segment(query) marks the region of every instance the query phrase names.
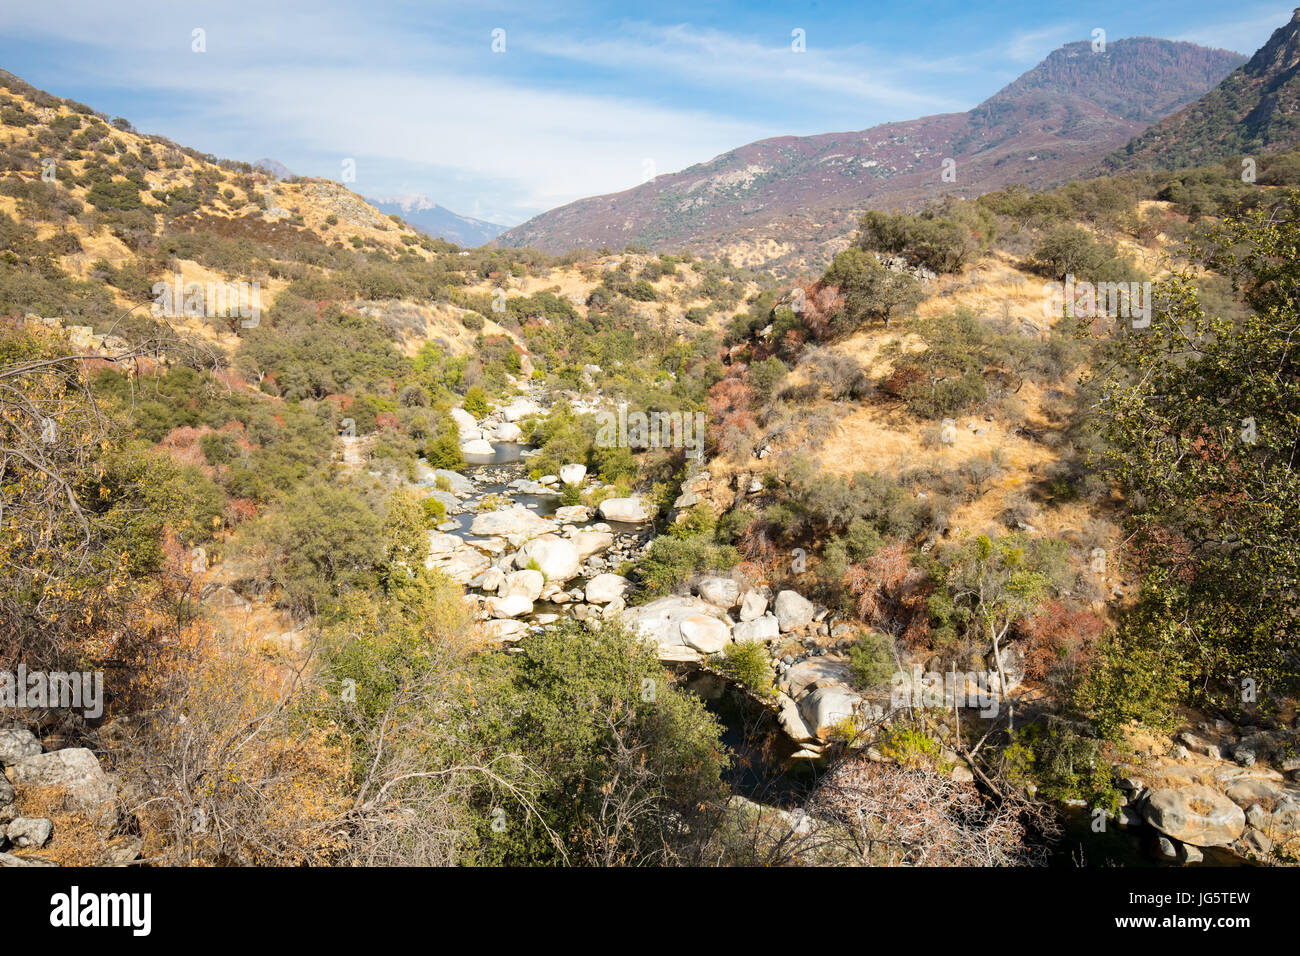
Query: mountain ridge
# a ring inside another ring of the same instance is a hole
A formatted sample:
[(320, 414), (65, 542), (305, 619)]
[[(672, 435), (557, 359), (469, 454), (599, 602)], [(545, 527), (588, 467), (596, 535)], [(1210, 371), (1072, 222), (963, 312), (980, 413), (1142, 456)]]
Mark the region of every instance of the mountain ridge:
[[(1148, 123), (1197, 98), (1246, 58), (1240, 54), (1155, 38), (1131, 38), (1110, 43), (1104, 52), (1094, 54), (1086, 41), (1066, 45), (971, 110), (878, 125), (864, 130), (771, 138), (746, 144), (710, 160), (621, 192), (576, 200), (504, 232), (497, 241), (504, 246), (534, 246), (543, 250), (639, 244), (662, 250), (689, 247), (702, 254), (727, 254), (746, 264), (795, 270), (823, 264), (846, 242), (863, 210), (885, 206), (911, 207), (949, 192), (967, 196), (1021, 181), (1034, 189), (1057, 185), (1139, 133)], [(953, 160), (953, 178), (944, 180), (945, 160)]]
[(1277, 29), (1264, 46), (1214, 88), (1189, 105), (1157, 123), (1107, 158), (1102, 166), (1109, 171), (1123, 171), (1152, 166), (1173, 169), (1224, 159), (1230, 156), (1279, 150), (1300, 143), (1300, 8), (1296, 8), (1290, 21)]

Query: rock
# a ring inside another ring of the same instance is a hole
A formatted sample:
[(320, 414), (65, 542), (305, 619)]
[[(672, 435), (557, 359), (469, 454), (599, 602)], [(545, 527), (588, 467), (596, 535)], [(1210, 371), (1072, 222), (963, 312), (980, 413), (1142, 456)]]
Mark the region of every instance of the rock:
[(606, 604), (624, 595), (630, 584), (627, 578), (616, 574), (602, 573), (590, 579), (586, 585), (584, 598), (587, 602), (593, 604)]
[(713, 616), (698, 614), (683, 618), (679, 626), (684, 643), (705, 654), (719, 653), (731, 638), (730, 630), (724, 622)]
[(83, 748), (70, 748), (23, 758), (9, 768), (9, 777), (15, 786), (55, 787), (64, 790), (80, 808), (112, 818), (116, 816), (116, 788), (91, 751)]
[(482, 626), (483, 632), (488, 641), (494, 643), (511, 643), (520, 639), (528, 633), (527, 626), (524, 622), (512, 619), (498, 619), (484, 622)]
[(1178, 861), (1184, 865), (1195, 864), (1203, 862), (1204, 858), (1203, 852), (1197, 847), (1189, 844), (1180, 844), (1178, 847)]
[(458, 407), (450, 410), (450, 414), (457, 426), (461, 438), (465, 439), (468, 433), (472, 432), (475, 437), (478, 437), (479, 431), (476, 418), (464, 409)]
[(722, 611), (695, 597), (668, 596), (654, 600), (644, 605), (625, 610), (622, 616), (630, 630), (656, 645), (660, 661), (699, 661), (700, 652), (688, 644), (681, 630), (681, 622), (695, 615), (722, 617)]
[(215, 589), (206, 599), (206, 603), (215, 608), (244, 609), (251, 607), (249, 602), (229, 587), (222, 586)]
[(523, 437), (522, 431), (519, 426), (511, 422), (504, 422), (497, 425), (493, 432), (493, 440), (497, 442), (506, 443), (518, 443)]
[(1261, 830), (1266, 830), (1270, 822), (1271, 815), (1261, 806), (1257, 802), (1247, 807), (1245, 811), (1245, 817), (1247, 824)]
[(1282, 788), (1267, 780), (1256, 778), (1243, 778), (1229, 787), (1226, 791), (1227, 796), (1235, 803), (1243, 808), (1259, 802), (1274, 802), (1282, 798), (1284, 794)]
[(430, 544), (429, 549), (429, 556), (435, 558), (445, 558), (464, 547), (464, 542), (455, 535), (430, 531), (428, 535)]
[(505, 579), (505, 574), (500, 568), (490, 567), (483, 575), (478, 585), (481, 590), (494, 592), (499, 590)]
[(1300, 836), (1300, 795), (1292, 791), (1280, 802), (1276, 806), (1269, 820), (1269, 830), (1272, 837), (1277, 840), (1289, 841)]
[(1143, 809), (1147, 821), (1158, 830), (1180, 841), (1198, 846), (1227, 846), (1242, 835), (1246, 822), (1243, 810), (1221, 793), (1207, 786), (1197, 784), (1176, 789), (1159, 789), (1152, 792)]
[(1258, 830), (1249, 829), (1234, 848), (1239, 850), (1244, 857), (1266, 857), (1272, 852), (1273, 842), (1269, 837)]
[(743, 621), (735, 625), (733, 629), (733, 637), (737, 642), (746, 641), (760, 641), (764, 642), (774, 640), (779, 637), (780, 630), (777, 618), (772, 615), (765, 615), (749, 621)]
[(591, 515), (591, 510), (582, 504), (572, 506), (562, 506), (556, 510), (554, 519), (561, 524), (575, 523), (582, 523), (588, 521)]
[(809, 728), (802, 715), (796, 702), (783, 692), (778, 699), (778, 721), (787, 735), (796, 743), (806, 743), (816, 739), (813, 730)]
[(767, 609), (767, 597), (755, 589), (748, 589), (742, 596), (739, 617), (740, 622), (749, 622), (761, 617)]
[(578, 575), (580, 568), (580, 560), (578, 550), (571, 541), (552, 535), (534, 538), (523, 545), (514, 558), (515, 566), (522, 569), (528, 567), (531, 562), (535, 562), (537, 569), (541, 571), (547, 582), (564, 582)]
[(827, 739), (836, 726), (853, 715), (857, 703), (861, 700), (860, 696), (843, 686), (832, 685), (820, 687), (798, 700), (800, 712), (804, 717), (807, 724), (820, 739)]
[(1158, 837), (1157, 850), (1159, 856), (1164, 859), (1172, 860), (1176, 860), (1178, 856), (1178, 851), (1175, 842), (1163, 835)]
[(36, 755), (42, 752), (41, 744), (31, 732), (25, 729), (16, 728), (0, 729), (0, 765), (10, 765), (26, 757)]
[(724, 609), (729, 609), (735, 606), (740, 601), (740, 585), (732, 579), (719, 576), (709, 576), (700, 580), (698, 584), (698, 593), (701, 598), (714, 606)]
[(813, 604), (794, 591), (784, 590), (777, 595), (775, 603), (775, 611), (781, 632), (788, 632), (799, 628), (811, 623), (815, 610)]
[(440, 483), (445, 484), (452, 493), (460, 497), (467, 497), (473, 495), (477, 489), (473, 481), (457, 472), (446, 469), (433, 470), (434, 484)]
[(107, 847), (101, 865), (113, 867), (127, 866), (141, 858), (143, 845), (143, 841), (138, 837), (128, 835), (117, 839)]
[(485, 602), (485, 606), (488, 612), (492, 617), (497, 619), (516, 618), (531, 613), (533, 609), (533, 600), (527, 594), (520, 593), (499, 597), (490, 597)]
[(654, 511), (653, 506), (645, 499), (639, 496), (633, 496), (624, 498), (608, 498), (600, 503), (599, 510), (602, 517), (608, 521), (616, 521), (624, 523), (641, 523), (649, 520), (653, 517)]
[(594, 555), (609, 549), (614, 545), (614, 537), (612, 533), (606, 531), (584, 530), (574, 534), (571, 540), (578, 553), (580, 561), (586, 561)]
[(490, 562), (487, 556), (470, 547), (464, 547), (445, 558), (430, 557), (426, 561), (426, 568), (439, 570), (453, 580), (464, 585), (489, 569)]
[(810, 689), (818, 686), (834, 684), (848, 685), (852, 678), (852, 673), (848, 663), (844, 658), (827, 656), (806, 659), (789, 668), (782, 680), (783, 689), (793, 697), (798, 698)]
[(543, 411), (539, 403), (524, 397), (520, 397), (513, 400), (501, 410), (502, 417), (508, 422), (517, 422), (526, 417), (539, 414)]
[(494, 450), (491, 444), (485, 439), (480, 438), (468, 440), (461, 445), (461, 453), (467, 456), (488, 457), (494, 455)]
[(512, 537), (522, 541), (557, 531), (557, 526), (553, 521), (540, 517), (524, 507), (516, 506), (476, 515), (471, 524), (470, 533), (477, 536), (494, 537)]
[(0, 868), (21, 867), (54, 867), (58, 865), (50, 861), (34, 857), (20, 857), (5, 853), (0, 853)]
[(581, 464), (565, 464), (559, 470), (559, 478), (562, 483), (569, 485), (578, 485), (585, 479), (587, 471), (586, 466)]
[(34, 818), (18, 817), (8, 824), (5, 834), (14, 847), (22, 849), (29, 848), (41, 848), (48, 842), (52, 835), (53, 827), (52, 821), (45, 818)]
[(546, 582), (544, 573), (530, 568), (505, 575), (502, 584), (498, 589), (498, 593), (504, 597), (523, 595), (530, 603), (539, 599)]

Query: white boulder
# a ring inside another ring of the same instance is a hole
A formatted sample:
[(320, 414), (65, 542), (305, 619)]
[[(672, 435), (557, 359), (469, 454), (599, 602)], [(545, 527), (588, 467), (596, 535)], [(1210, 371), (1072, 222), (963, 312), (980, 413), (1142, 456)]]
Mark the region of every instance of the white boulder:
[(729, 609), (737, 604), (740, 598), (740, 588), (738, 583), (731, 579), (719, 576), (711, 576), (701, 579), (698, 585), (699, 596), (704, 600), (722, 609)]
[(815, 613), (814, 605), (796, 592), (789, 590), (784, 590), (777, 594), (775, 602), (775, 611), (781, 632), (787, 632), (805, 626), (811, 622)]
[(581, 564), (578, 551), (571, 541), (550, 534), (527, 541), (515, 556), (514, 561), (516, 568), (526, 569), (532, 561), (545, 577), (547, 582), (562, 582), (577, 576)]
[(586, 602), (594, 604), (607, 604), (624, 595), (630, 585), (628, 579), (620, 575), (609, 573), (601, 573), (590, 579), (587, 583), (584, 595)]
[(599, 509), (601, 516), (608, 521), (616, 521), (624, 523), (640, 523), (650, 520), (653, 516), (654, 510), (651, 504), (641, 496), (633, 496), (624, 498), (608, 498), (601, 502)]

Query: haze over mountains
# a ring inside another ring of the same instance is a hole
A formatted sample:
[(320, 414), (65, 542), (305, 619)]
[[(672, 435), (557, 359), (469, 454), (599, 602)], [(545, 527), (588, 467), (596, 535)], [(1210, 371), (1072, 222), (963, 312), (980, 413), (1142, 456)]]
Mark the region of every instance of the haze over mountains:
[[(532, 246), (552, 252), (574, 248), (641, 244), (662, 250), (688, 246), (704, 254), (728, 254), (742, 263), (789, 269), (823, 265), (845, 242), (866, 208), (913, 207), (947, 192), (968, 197), (1017, 182), (1041, 189), (1068, 181), (1160, 119), (1198, 98), (1246, 60), (1241, 54), (1161, 39), (1135, 38), (1115, 41), (1096, 53), (1088, 41), (1068, 44), (1050, 54), (1043, 62), (970, 111), (879, 125), (868, 130), (773, 138), (752, 143), (680, 172), (664, 175), (624, 192), (580, 200), (543, 214), (501, 234), (501, 245)], [(942, 177), (948, 159), (949, 179)]]

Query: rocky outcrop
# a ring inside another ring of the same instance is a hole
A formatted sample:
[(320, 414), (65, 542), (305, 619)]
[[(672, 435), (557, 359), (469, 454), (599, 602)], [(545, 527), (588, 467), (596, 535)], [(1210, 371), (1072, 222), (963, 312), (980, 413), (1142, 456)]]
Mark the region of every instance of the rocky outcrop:
[(509, 508), (478, 514), (473, 520), (469, 531), (474, 535), (488, 537), (502, 537), (523, 541), (557, 531), (557, 525), (553, 521), (540, 517), (525, 507), (514, 506)]
[(1203, 785), (1192, 785), (1176, 789), (1159, 789), (1150, 794), (1144, 808), (1144, 816), (1147, 822), (1166, 835), (1182, 842), (1202, 847), (1213, 846), (1226, 846), (1241, 837), (1246, 825), (1246, 819), (1242, 809), (1217, 790)]
[(588, 603), (604, 605), (623, 597), (631, 583), (623, 576), (610, 573), (603, 573), (597, 575), (589, 580), (585, 589), (585, 599)]
[(718, 576), (707, 576), (698, 582), (697, 589), (699, 596), (709, 603), (723, 609), (730, 609), (739, 603), (741, 590), (739, 584), (732, 579)]
[(83, 748), (70, 748), (52, 752), (23, 757), (8, 768), (8, 774), (15, 787), (53, 787), (65, 791), (76, 806), (103, 819), (115, 816), (116, 787), (92, 752)]
[(578, 485), (582, 483), (586, 476), (587, 468), (581, 464), (566, 464), (559, 469), (559, 480), (565, 484), (572, 485)]
[(42, 753), (42, 748), (38, 740), (30, 731), (20, 728), (0, 729), (0, 766), (10, 765), (26, 757)]

